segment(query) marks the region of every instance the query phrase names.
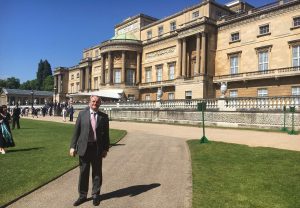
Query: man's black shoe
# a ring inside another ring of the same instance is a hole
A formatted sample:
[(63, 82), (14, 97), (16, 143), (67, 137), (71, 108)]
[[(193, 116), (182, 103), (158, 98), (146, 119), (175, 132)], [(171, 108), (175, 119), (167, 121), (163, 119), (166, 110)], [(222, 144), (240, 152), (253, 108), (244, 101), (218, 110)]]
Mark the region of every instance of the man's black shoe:
[(94, 206), (98, 206), (100, 203), (100, 196), (98, 195), (96, 196), (94, 196), (93, 199), (93, 204)]
[(87, 201), (87, 198), (85, 197), (80, 197), (74, 202), (73, 206), (78, 206), (83, 203)]

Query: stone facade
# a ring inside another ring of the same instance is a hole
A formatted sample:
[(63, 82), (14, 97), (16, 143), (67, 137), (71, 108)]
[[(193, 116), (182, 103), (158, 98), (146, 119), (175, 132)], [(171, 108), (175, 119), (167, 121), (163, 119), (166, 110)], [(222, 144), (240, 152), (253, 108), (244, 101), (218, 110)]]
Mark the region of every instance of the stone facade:
[(115, 26), (115, 37), (83, 51), (83, 57), (78, 65), (68, 68), (58, 67), (55, 72), (55, 86), (57, 92), (55, 100), (61, 101), (78, 93), (89, 92), (107, 89), (123, 89), (126, 97), (130, 97), (136, 100), (156, 100), (158, 92), (162, 91), (161, 100), (180, 99), (186, 99), (217, 98), (221, 96), (220, 87), (222, 83), (226, 83), (227, 90), (223, 96), (251, 97), (264, 96), (283, 96), (300, 95), (300, 2), (296, 0), (285, 1), (281, 0), (260, 8), (255, 8), (249, 4), (239, 0), (234, 1), (227, 5), (222, 5), (212, 0), (203, 0), (202, 2), (162, 19), (158, 19), (142, 14), (127, 19)]

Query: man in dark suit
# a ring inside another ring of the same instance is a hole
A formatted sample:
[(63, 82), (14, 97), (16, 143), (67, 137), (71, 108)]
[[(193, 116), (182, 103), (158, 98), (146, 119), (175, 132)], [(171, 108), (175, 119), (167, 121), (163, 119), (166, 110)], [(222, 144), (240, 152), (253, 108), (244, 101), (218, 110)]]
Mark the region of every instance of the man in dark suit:
[(83, 203), (87, 200), (88, 187), (89, 183), (89, 178), (90, 164), (92, 167), (92, 185), (93, 183), (92, 191), (93, 205), (98, 206), (100, 203), (100, 190), (102, 183), (102, 158), (105, 158), (109, 149), (109, 122), (108, 115), (99, 111), (99, 107), (101, 103), (100, 97), (96, 96), (91, 96), (90, 99), (89, 107), (80, 112), (76, 121), (74, 134), (71, 142), (70, 149), (70, 155), (74, 157), (77, 153), (79, 156), (79, 162), (80, 172), (78, 188), (79, 194), (79, 198), (75, 201), (73, 205), (77, 206)]
[(21, 110), (18, 106), (17, 104), (14, 109), (13, 107), (13, 112), (12, 116), (13, 120), (12, 129), (14, 129), (16, 124), (17, 124), (17, 128), (20, 129), (20, 125), (19, 121), (21, 112)]
[(69, 112), (69, 121), (73, 122), (74, 108), (72, 104), (70, 104), (70, 106), (68, 110)]

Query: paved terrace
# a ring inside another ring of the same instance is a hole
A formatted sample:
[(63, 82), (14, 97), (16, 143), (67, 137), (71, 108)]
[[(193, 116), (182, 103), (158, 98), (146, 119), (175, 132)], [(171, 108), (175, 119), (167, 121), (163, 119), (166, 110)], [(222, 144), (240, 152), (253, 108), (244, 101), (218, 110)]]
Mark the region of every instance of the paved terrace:
[[(110, 121), (111, 128), (127, 130), (128, 134), (117, 146), (112, 147), (103, 165), (103, 177), (104, 181), (101, 193), (102, 199), (100, 207), (113, 208), (191, 208), (192, 188), (191, 163), (188, 147), (185, 140), (192, 139), (198, 139), (201, 137), (202, 129), (196, 127), (178, 126), (172, 125), (124, 122)], [(79, 171), (77, 167), (61, 177), (37, 190), (9, 206), (12, 207), (48, 208), (53, 207), (59, 208), (72, 207), (72, 204), (77, 197), (77, 186)], [(268, 147), (300, 151), (300, 135), (295, 135), (292, 136), (285, 133), (279, 133), (255, 131), (226, 129), (222, 129), (206, 128), (206, 136), (213, 141), (219, 141), (257, 146)], [(49, 120), (62, 122), (62, 117), (44, 117), (36, 120)], [(79, 207), (93, 207), (91, 200)]]

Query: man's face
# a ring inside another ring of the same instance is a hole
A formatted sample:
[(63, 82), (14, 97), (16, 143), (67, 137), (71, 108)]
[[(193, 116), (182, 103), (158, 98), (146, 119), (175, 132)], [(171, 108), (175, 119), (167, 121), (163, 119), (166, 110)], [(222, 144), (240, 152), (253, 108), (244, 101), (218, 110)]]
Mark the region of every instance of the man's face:
[(100, 97), (95, 96), (91, 96), (90, 101), (90, 108), (94, 111), (98, 111), (99, 108), (101, 103)]

